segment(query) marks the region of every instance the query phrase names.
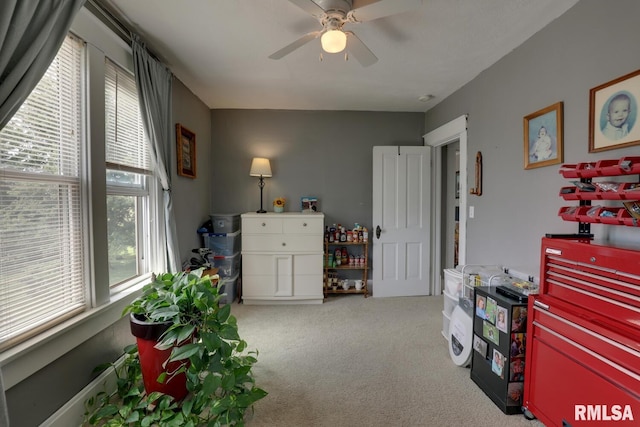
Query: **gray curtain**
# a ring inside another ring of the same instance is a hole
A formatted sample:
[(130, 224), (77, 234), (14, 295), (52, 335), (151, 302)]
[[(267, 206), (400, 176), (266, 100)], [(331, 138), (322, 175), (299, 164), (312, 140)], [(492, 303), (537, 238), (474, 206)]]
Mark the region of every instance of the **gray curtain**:
[(167, 167), (170, 163), (171, 148), (173, 139), (172, 100), (172, 75), (169, 69), (152, 57), (139, 37), (135, 33), (132, 37), (132, 44), (135, 75), (143, 120), (144, 128), (150, 142), (153, 161), (162, 186), (165, 218), (164, 230), (166, 245), (166, 264), (170, 272), (177, 272), (181, 269), (175, 220), (172, 207), (171, 188), (171, 177)]
[(0, 0), (0, 130), (6, 125), (42, 77), (61, 46), (75, 16), (86, 0)]
[[(55, 57), (66, 36), (76, 14), (86, 0), (0, 0), (0, 130), (7, 124), (40, 80)], [(9, 417), (1, 371), (0, 372), (0, 425), (9, 427)]]

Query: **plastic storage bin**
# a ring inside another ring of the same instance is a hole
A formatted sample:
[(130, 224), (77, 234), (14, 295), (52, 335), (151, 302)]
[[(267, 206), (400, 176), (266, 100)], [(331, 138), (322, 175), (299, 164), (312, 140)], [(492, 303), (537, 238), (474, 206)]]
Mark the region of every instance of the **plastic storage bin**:
[(240, 214), (210, 214), (210, 218), (212, 222), (213, 228), (214, 233), (234, 233), (240, 230)]
[(221, 303), (226, 304), (230, 304), (234, 302), (237, 296), (237, 283), (239, 274), (234, 275), (236, 276), (230, 277), (221, 277), (218, 282), (219, 294), (226, 294), (220, 300)]
[(444, 297), (444, 312), (448, 315), (450, 315), (455, 307), (458, 303), (458, 297), (456, 296), (450, 295), (448, 291), (445, 289), (444, 293), (443, 291)]
[(238, 274), (239, 270), (240, 260), (240, 253), (236, 252), (235, 254), (229, 256), (219, 255), (212, 255), (208, 256), (208, 260), (212, 265), (214, 267), (219, 268), (218, 273), (220, 277), (232, 277)]
[(462, 294), (463, 280), (463, 276), (462, 272), (455, 269), (443, 269), (445, 282), (444, 291), (450, 295), (458, 297)]
[(450, 313), (446, 313), (443, 309), (442, 313), (443, 321), (443, 325), (441, 333), (446, 340), (449, 341), (449, 337), (450, 317)]
[(203, 234), (205, 246), (211, 250), (214, 255), (220, 255), (229, 256), (234, 254), (240, 250), (241, 236), (239, 231), (231, 233), (205, 233)]

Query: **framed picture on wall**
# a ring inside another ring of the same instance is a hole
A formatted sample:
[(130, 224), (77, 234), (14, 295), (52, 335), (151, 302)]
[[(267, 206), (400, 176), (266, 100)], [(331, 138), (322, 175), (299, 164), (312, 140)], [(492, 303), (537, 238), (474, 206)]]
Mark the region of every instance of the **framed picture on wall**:
[(640, 144), (640, 127), (638, 123), (638, 104), (640, 97), (640, 70), (638, 70), (594, 88), (590, 90), (589, 125), (589, 152), (597, 152), (625, 147)]
[(559, 102), (524, 117), (524, 169), (530, 169), (557, 164), (563, 162), (563, 103)]
[(176, 126), (176, 144), (178, 175), (196, 179), (196, 142), (195, 133), (189, 130), (178, 123)]

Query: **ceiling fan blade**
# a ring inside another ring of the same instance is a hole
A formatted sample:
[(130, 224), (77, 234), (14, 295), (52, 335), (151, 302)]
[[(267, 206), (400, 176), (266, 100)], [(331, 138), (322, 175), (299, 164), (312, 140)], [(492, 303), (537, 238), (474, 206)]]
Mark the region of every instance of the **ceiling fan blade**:
[(288, 0), (292, 3), (302, 9), (309, 14), (317, 18), (321, 17), (325, 12), (321, 7), (311, 0)]
[(308, 33), (295, 41), (274, 53), (269, 56), (270, 59), (280, 59), (285, 56), (307, 43), (315, 39), (321, 35), (322, 31), (317, 31)]
[(347, 36), (347, 48), (361, 65), (364, 67), (370, 66), (379, 60), (373, 53), (353, 32), (349, 31), (344, 31)]
[(401, 13), (417, 8), (422, 5), (422, 0), (382, 0), (350, 11), (348, 15), (351, 21), (356, 22), (363, 22), (370, 21), (384, 17)]

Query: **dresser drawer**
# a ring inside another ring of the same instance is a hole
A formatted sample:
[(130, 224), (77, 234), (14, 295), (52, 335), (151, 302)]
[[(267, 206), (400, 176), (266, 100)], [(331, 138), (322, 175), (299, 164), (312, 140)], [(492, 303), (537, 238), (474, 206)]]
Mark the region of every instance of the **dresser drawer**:
[(283, 234), (273, 235), (248, 235), (242, 234), (242, 248), (243, 253), (256, 252), (281, 253), (308, 252), (323, 252), (323, 241), (321, 236), (297, 235), (287, 235)]
[(273, 217), (265, 214), (263, 217), (251, 217), (242, 219), (242, 234), (280, 234), (283, 230), (283, 219), (280, 217)]
[(323, 236), (323, 231), (324, 221), (322, 217), (310, 216), (304, 217), (306, 216), (286, 218), (283, 222), (283, 232), (286, 234), (314, 234)]

